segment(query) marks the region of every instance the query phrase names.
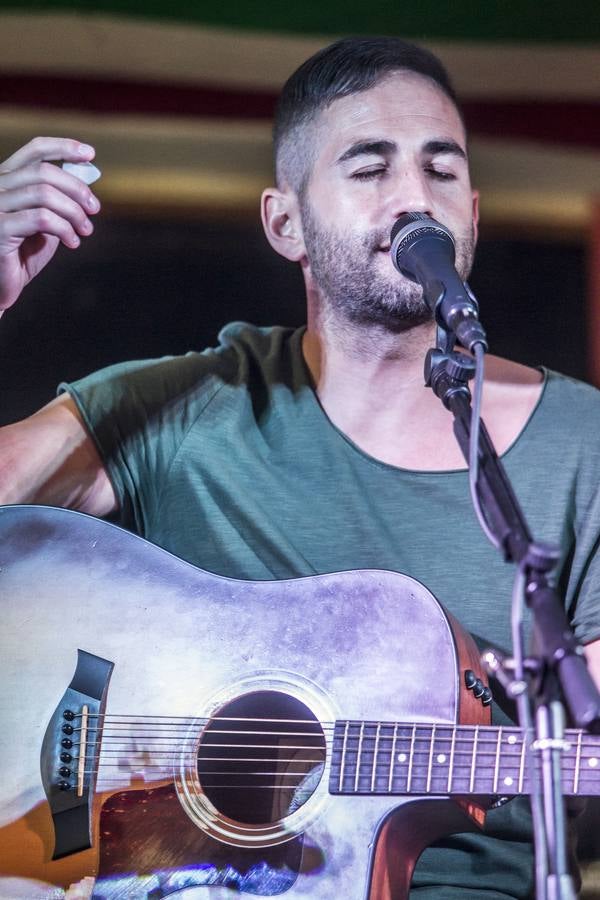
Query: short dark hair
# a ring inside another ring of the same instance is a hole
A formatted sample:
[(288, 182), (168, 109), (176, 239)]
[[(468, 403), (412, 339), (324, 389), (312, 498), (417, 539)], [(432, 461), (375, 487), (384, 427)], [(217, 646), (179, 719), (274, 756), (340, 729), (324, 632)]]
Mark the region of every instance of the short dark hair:
[(339, 98), (370, 89), (392, 72), (405, 70), (430, 78), (453, 103), (462, 119), (457, 97), (446, 69), (435, 55), (424, 48), (395, 37), (349, 37), (341, 39), (323, 48), (307, 60), (292, 74), (283, 87), (275, 111), (273, 130), (273, 144), (277, 184), (289, 181), (296, 190), (301, 191), (309, 175), (306, 171), (296, 173), (298, 177), (294, 180), (289, 171), (290, 153), (282, 153), (288, 138), (301, 127), (312, 121), (317, 114)]

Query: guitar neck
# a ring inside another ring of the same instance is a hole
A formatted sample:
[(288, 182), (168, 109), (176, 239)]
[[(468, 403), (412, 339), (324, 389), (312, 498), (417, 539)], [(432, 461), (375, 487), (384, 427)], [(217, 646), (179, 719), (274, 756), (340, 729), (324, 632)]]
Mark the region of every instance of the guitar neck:
[[(516, 727), (470, 726), (443, 724), (342, 721), (335, 724), (329, 787), (332, 794), (425, 795), (448, 795), (511, 796), (530, 793), (531, 777), (522, 732)], [(570, 796), (594, 796), (600, 794), (600, 737), (574, 729), (565, 731), (565, 747), (561, 753), (562, 783), (563, 793)], [(535, 758), (539, 767), (540, 754), (536, 753)]]

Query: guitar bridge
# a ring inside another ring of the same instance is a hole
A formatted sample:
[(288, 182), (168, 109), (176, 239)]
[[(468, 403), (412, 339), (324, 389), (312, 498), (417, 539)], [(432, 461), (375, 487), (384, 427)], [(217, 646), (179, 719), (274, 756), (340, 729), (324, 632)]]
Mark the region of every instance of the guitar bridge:
[(48, 724), (42, 745), (40, 766), (42, 781), (53, 819), (55, 843), (52, 859), (57, 859), (92, 847), (92, 802), (96, 781), (102, 729), (102, 716), (105, 708), (108, 686), (114, 663), (79, 649), (77, 663), (73, 678)]

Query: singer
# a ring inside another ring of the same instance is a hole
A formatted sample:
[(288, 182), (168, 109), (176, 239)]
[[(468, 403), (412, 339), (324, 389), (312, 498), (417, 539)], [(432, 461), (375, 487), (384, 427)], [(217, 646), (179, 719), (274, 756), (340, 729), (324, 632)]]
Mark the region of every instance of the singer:
[[(263, 192), (261, 212), (266, 237), (275, 251), (301, 268), (306, 290), (307, 326), (296, 331), (236, 324), (223, 329), (218, 347), (176, 358), (121, 364), (60, 387), (58, 397), (30, 418), (1, 430), (0, 498), (3, 503), (42, 503), (109, 517), (195, 565), (229, 577), (256, 580), (282, 579), (359, 568), (392, 569), (418, 578), (483, 645), (510, 648), (510, 592), (514, 573), (486, 541), (473, 514), (463, 459), (452, 432), (452, 417), (423, 385), (423, 359), (435, 340), (435, 321), (420, 284), (396, 271), (389, 253), (393, 223), (410, 212), (424, 214), (448, 229), (456, 246), (456, 277), (463, 283), (471, 270), (477, 237), (479, 197), (471, 183), (465, 127), (450, 79), (437, 57), (414, 45), (389, 37), (342, 39), (309, 58), (284, 85), (274, 123), (275, 184)], [(531, 369), (489, 355), (482, 414), (535, 536), (561, 546), (560, 582), (572, 627), (584, 645), (593, 674), (600, 675), (600, 407), (597, 390), (543, 369)], [(61, 244), (73, 250), (90, 237), (100, 204), (90, 188), (52, 163), (92, 161), (94, 149), (71, 138), (36, 138), (0, 164), (0, 309), (7, 310)], [(527, 799), (517, 798), (488, 812), (484, 831), (449, 836), (426, 849), (415, 868), (410, 896), (418, 900), (525, 900), (533, 895), (531, 823)], [(510, 710), (494, 684), (493, 721), (507, 723)], [(435, 652), (422, 676), (423, 692), (437, 689)], [(340, 635), (340, 646), (330, 648), (348, 667), (354, 664)], [(320, 627), (317, 607), (305, 635)]]

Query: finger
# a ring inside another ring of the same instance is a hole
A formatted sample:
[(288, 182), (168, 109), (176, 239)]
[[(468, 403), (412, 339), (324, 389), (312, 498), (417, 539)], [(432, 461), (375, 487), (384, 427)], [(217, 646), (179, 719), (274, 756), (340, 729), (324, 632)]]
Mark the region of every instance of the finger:
[(93, 227), (81, 205), (70, 198), (63, 192), (48, 184), (34, 184), (11, 190), (0, 191), (0, 213), (10, 214), (27, 210), (46, 209), (69, 222), (75, 231), (82, 235), (88, 235), (92, 233)]
[(40, 208), (22, 211), (6, 215), (0, 215), (0, 244), (16, 239), (21, 240), (39, 234), (43, 234), (57, 237), (66, 247), (73, 248), (80, 246), (80, 238), (68, 221), (47, 209)]
[(44, 161), (30, 164), (11, 171), (0, 173), (0, 198), (8, 192), (28, 187), (40, 186), (42, 188), (50, 186), (64, 193), (86, 210), (87, 214), (94, 214), (100, 210), (100, 202), (87, 185), (79, 179), (50, 162)]
[(28, 165), (33, 162), (66, 160), (71, 162), (84, 161), (89, 161), (95, 157), (95, 151), (93, 147), (73, 139), (48, 137), (36, 137), (5, 160), (0, 163), (0, 172), (8, 171)]

